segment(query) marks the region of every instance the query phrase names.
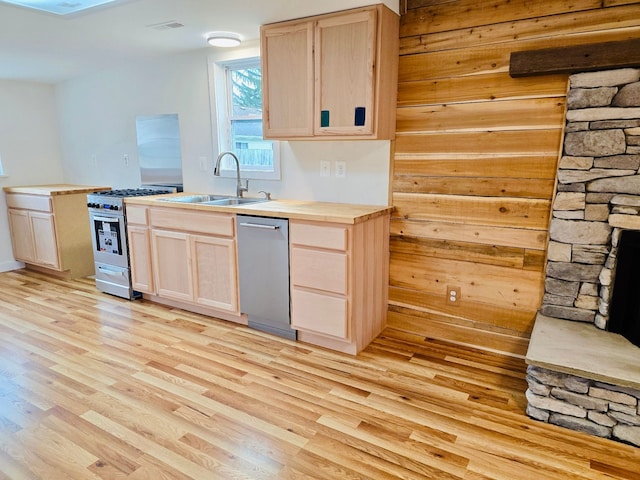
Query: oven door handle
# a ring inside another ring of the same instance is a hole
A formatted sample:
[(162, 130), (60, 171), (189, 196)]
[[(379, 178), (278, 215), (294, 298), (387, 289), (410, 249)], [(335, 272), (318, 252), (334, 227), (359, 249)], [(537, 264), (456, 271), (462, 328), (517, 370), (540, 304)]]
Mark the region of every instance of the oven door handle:
[(92, 216), (92, 219), (97, 221), (108, 222), (114, 222), (116, 223), (120, 221), (119, 217), (106, 217), (96, 216)]
[(117, 277), (123, 277), (125, 276), (124, 272), (118, 271), (113, 271), (103, 267), (102, 266), (98, 266), (98, 270), (102, 273), (106, 275)]

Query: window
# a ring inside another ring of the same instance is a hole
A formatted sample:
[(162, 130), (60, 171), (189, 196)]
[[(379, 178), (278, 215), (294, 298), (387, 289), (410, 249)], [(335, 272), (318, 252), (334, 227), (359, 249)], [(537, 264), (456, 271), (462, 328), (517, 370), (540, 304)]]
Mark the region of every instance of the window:
[[(220, 151), (232, 151), (238, 157), (243, 178), (264, 179), (280, 179), (279, 147), (277, 142), (262, 139), (262, 116), (261, 73), (259, 57), (251, 59), (236, 60), (216, 64), (214, 68), (216, 79), (216, 107), (218, 123), (218, 143)], [(236, 176), (235, 163), (230, 156), (226, 156), (221, 164), (222, 175)]]

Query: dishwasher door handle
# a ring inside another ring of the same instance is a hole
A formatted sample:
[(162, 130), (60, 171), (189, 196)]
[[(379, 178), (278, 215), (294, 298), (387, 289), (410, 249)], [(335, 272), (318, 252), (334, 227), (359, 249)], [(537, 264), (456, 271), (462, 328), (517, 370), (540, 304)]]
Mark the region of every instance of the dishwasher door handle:
[(242, 227), (255, 228), (273, 230), (278, 230), (280, 227), (277, 225), (269, 225), (254, 223), (247, 222), (243, 222), (238, 225)]

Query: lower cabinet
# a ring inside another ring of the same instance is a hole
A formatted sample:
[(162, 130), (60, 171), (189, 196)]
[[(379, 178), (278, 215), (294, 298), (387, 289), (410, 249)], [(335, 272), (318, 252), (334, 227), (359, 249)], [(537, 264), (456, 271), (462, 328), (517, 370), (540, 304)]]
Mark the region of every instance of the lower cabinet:
[(94, 274), (93, 255), (86, 202), (86, 194), (42, 195), (15, 193), (7, 193), (6, 198), (13, 253), (16, 260), (51, 271), (76, 278)]
[(349, 228), (345, 226), (335, 226), (295, 222), (290, 223), (290, 241), (291, 269), (290, 273), (292, 298), (292, 325), (297, 329), (331, 336), (345, 340), (350, 338), (348, 301), (349, 287), (348, 271), (350, 256), (348, 241)]
[(48, 213), (30, 212), (29, 216), (33, 235), (36, 240), (34, 243), (35, 262), (45, 266), (49, 266), (58, 269), (60, 266), (60, 259), (58, 254), (56, 229), (53, 215)]
[[(298, 332), (298, 340), (351, 354), (357, 354), (382, 332), (386, 325), (389, 267), (389, 214), (385, 214), (353, 224), (289, 219), (289, 232), (291, 324)], [(134, 204), (127, 206), (128, 236), (133, 288), (148, 294), (153, 299), (184, 308), (216, 314), (227, 313), (223, 318), (244, 323), (239, 308), (236, 225), (235, 214), (174, 208), (150, 207)]]
[(14, 252), (14, 256), (17, 260), (54, 269), (59, 269), (60, 261), (58, 253), (56, 231), (53, 214), (47, 213), (10, 208), (8, 212)]
[(388, 296), (389, 215), (383, 215), (352, 225), (290, 220), (290, 262), (291, 318), (292, 326), (297, 329), (300, 340), (356, 355), (385, 328)]
[(18, 210), (9, 208), (8, 211), (9, 222), (11, 233), (14, 257), (18, 260), (25, 262), (35, 262), (35, 251), (32, 225), (30, 212), (26, 210)]
[(155, 293), (155, 284), (153, 278), (151, 251), (151, 236), (149, 226), (132, 225), (130, 222), (127, 226), (128, 243), (130, 254), (132, 288), (137, 291), (144, 293), (151, 294)]
[(152, 245), (157, 283), (157, 292), (159, 296), (178, 300), (194, 302), (201, 305), (231, 312), (238, 312), (236, 257), (236, 244), (234, 238), (222, 238), (188, 234), (180, 232), (152, 229)]
[(239, 308), (238, 299), (238, 290), (236, 240), (232, 238), (223, 238), (203, 236), (191, 236), (190, 241), (190, 249), (192, 256), (193, 293), (195, 302), (202, 305), (232, 312), (238, 312)]
[(129, 247), (130, 251), (132, 283), (134, 289), (163, 299), (174, 300), (239, 315), (237, 261), (237, 252), (234, 215), (211, 212), (199, 212), (148, 207), (137, 205), (127, 205)]
[(157, 296), (186, 301), (193, 301), (193, 282), (189, 248), (189, 234), (180, 232), (152, 229), (151, 234), (156, 290)]

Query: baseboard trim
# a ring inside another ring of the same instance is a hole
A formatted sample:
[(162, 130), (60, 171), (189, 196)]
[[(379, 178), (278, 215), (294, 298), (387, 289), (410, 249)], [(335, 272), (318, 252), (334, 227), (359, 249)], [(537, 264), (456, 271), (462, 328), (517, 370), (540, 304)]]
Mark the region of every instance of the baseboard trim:
[(0, 263), (0, 273), (10, 271), (16, 270), (20, 269), (25, 268), (25, 264), (21, 262), (17, 261), (7, 261), (9, 262), (4, 262)]

